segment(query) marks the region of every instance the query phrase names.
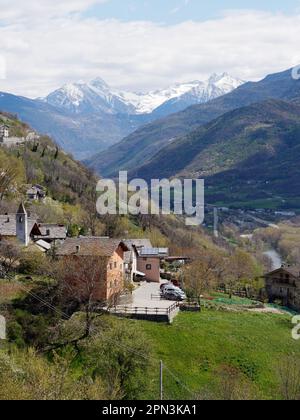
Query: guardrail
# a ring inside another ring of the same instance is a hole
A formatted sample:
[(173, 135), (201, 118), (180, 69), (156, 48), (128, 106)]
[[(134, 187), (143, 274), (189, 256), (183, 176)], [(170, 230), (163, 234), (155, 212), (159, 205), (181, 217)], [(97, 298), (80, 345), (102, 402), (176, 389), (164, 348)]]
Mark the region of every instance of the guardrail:
[(179, 306), (179, 302), (175, 302), (167, 308), (156, 308), (144, 307), (124, 306), (126, 305), (120, 306), (114, 306), (116, 307), (110, 309), (110, 312), (117, 314), (121, 314), (136, 315), (169, 315), (176, 311)]

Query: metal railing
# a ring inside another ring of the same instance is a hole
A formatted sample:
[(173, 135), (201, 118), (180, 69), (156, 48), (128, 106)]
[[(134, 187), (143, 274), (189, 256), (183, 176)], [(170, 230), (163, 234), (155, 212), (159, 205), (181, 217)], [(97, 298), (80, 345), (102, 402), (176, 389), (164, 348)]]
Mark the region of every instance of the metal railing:
[(155, 307), (155, 308), (148, 307), (126, 306), (127, 305), (115, 306), (116, 307), (110, 309), (110, 312), (117, 314), (140, 315), (170, 315), (175, 311), (176, 311), (179, 306), (179, 302), (175, 302), (167, 308), (159, 308)]

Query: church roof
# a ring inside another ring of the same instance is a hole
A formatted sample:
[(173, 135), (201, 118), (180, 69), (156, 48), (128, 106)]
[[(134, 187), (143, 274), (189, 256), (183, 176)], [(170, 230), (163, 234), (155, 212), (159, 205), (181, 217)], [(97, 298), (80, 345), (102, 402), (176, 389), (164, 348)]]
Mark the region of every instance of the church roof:
[(26, 215), (27, 213), (26, 209), (25, 208), (23, 203), (21, 203), (18, 209), (17, 214), (21, 214)]

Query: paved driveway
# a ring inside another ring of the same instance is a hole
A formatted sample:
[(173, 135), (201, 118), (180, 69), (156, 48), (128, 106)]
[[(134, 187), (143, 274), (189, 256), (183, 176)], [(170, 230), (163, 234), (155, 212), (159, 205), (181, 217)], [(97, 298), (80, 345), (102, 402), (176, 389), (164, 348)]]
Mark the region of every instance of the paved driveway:
[[(160, 320), (158, 322), (167, 322), (171, 323), (180, 310), (176, 302), (164, 300), (160, 300), (160, 284), (156, 283), (147, 283), (145, 282), (133, 292), (133, 300), (132, 304), (125, 305), (120, 305), (113, 309), (114, 314), (131, 315), (135, 317), (144, 317), (140, 319)], [(162, 317), (166, 318), (162, 321)]]
[[(174, 301), (161, 300), (159, 299), (160, 291), (160, 284), (156, 283), (147, 283), (145, 282), (137, 289), (133, 293), (133, 302), (131, 306), (136, 307), (142, 307), (155, 308), (166, 309), (173, 305)], [(152, 299), (152, 295), (156, 295), (156, 298)]]

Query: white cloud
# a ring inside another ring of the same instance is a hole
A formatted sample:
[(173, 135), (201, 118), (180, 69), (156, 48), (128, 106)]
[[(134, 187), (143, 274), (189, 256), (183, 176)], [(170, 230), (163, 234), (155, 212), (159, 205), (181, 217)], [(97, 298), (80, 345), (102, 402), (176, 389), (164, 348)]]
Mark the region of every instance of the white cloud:
[(75, 13), (83, 11), (96, 4), (105, 2), (108, 0), (1, 0), (1, 12), (0, 21), (9, 21), (13, 19), (14, 21), (21, 19), (29, 22), (40, 18), (47, 19), (71, 13)]
[[(7, 80), (0, 80), (0, 90), (31, 96), (43, 95), (66, 82), (82, 79), (87, 80), (100, 76), (113, 86), (138, 90), (162, 87), (177, 81), (184, 81), (207, 77), (210, 73), (227, 71), (235, 76), (250, 80), (262, 77), (266, 74), (286, 69), (300, 62), (299, 44), (300, 34), (300, 15), (289, 16), (249, 11), (245, 12), (237, 11), (225, 15), (219, 19), (202, 22), (190, 21), (170, 26), (166, 26), (148, 22), (122, 22), (115, 20), (84, 19), (78, 15), (64, 15), (64, 13), (78, 12), (96, 1), (88, 0), (70, 1), (68, 7), (57, 0), (43, 0), (52, 19), (47, 19), (47, 12), (43, 18), (37, 19), (38, 14), (34, 14), (31, 20), (27, 13), (26, 19), (0, 26), (0, 51), (7, 63)], [(29, 0), (28, 10), (33, 10), (40, 1)], [(61, 9), (61, 16), (54, 16), (55, 10), (54, 3)], [(17, 0), (10, 0), (9, 4), (18, 4)], [(8, 7), (3, 13), (9, 12), (13, 7)]]

